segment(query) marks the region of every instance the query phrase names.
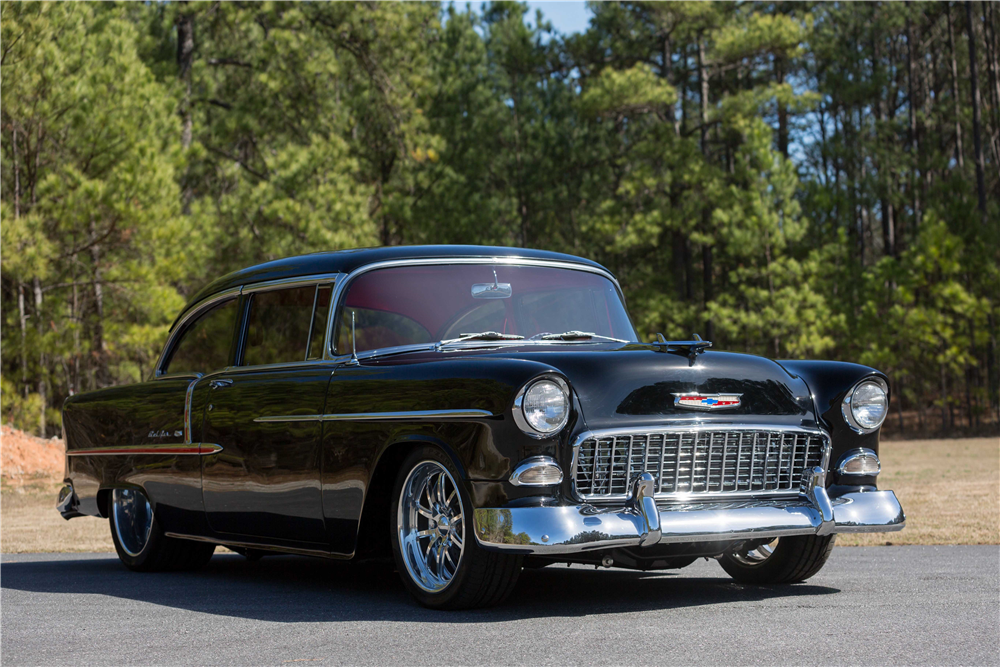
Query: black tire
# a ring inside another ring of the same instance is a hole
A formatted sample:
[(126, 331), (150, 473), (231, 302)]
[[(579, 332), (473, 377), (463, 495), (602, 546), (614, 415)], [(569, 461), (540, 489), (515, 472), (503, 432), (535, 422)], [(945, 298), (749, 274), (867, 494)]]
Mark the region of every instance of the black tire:
[[(461, 476), (447, 455), (436, 447), (422, 446), (411, 453), (402, 463), (394, 485), (388, 523), (396, 568), (406, 588), (420, 604), (432, 609), (449, 610), (480, 608), (497, 605), (505, 600), (513, 590), (522, 567), (523, 557), (480, 549), (475, 537), (472, 518), (473, 508), (468, 492), (460, 482)], [(400, 544), (399, 509), (403, 489), (412, 471), (425, 462), (434, 462), (444, 467), (455, 482), (460, 499), (463, 518), (467, 518), (464, 545), (457, 568), (449, 583), (441, 590), (433, 592), (426, 590), (417, 584), (407, 567)]]
[(109, 521), (112, 537), (118, 557), (128, 569), (139, 572), (170, 571), (187, 571), (199, 569), (206, 565), (213, 555), (216, 545), (208, 543), (172, 538), (165, 536), (154, 514), (148, 536), (140, 550), (132, 554), (125, 548), (116, 523), (114, 491), (109, 502)]
[(724, 554), (719, 561), (724, 570), (737, 582), (749, 584), (787, 584), (805, 581), (819, 572), (827, 561), (835, 544), (835, 535), (820, 536), (810, 535), (780, 538), (771, 555), (758, 564), (750, 564), (741, 561), (740, 557), (732, 552)]

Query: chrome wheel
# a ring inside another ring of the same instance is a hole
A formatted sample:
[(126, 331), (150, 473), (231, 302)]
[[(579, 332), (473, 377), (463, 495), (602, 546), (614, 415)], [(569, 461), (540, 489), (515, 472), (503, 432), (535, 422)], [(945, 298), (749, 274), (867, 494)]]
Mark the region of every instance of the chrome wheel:
[(465, 526), (461, 495), (454, 479), (443, 464), (433, 461), (423, 461), (413, 468), (402, 486), (397, 511), (398, 540), (403, 561), (412, 581), (423, 590), (434, 593), (444, 590), (452, 581), (459, 567), (464, 550)]
[(731, 556), (737, 562), (744, 565), (751, 566), (759, 565), (765, 562), (773, 554), (778, 542), (778, 537), (771, 541), (752, 548), (742, 546), (732, 552)]
[(129, 555), (134, 557), (139, 555), (148, 543), (151, 532), (153, 516), (151, 508), (145, 496), (140, 492), (130, 489), (114, 489), (112, 499), (113, 525), (122, 549)]

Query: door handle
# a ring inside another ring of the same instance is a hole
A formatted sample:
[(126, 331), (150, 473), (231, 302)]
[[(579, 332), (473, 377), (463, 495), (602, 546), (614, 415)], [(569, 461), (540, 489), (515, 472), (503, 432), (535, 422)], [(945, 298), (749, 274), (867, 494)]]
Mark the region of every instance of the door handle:
[(215, 379), (210, 381), (210, 385), (212, 389), (217, 389), (227, 387), (233, 385), (233, 380), (229, 379)]

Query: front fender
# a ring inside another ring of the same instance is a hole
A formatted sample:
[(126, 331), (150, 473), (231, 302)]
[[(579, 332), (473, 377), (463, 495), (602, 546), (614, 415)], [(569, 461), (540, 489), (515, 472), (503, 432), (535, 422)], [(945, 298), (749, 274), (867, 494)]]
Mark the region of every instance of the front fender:
[[(846, 395), (856, 384), (867, 378), (880, 378), (888, 384), (888, 377), (878, 370), (865, 366), (848, 362), (807, 360), (803, 361), (783, 360), (778, 362), (790, 373), (803, 379), (809, 388), (822, 426), (830, 433), (832, 441), (831, 471), (835, 469), (837, 463), (848, 451), (859, 448), (866, 448), (879, 453), (880, 428), (871, 433), (860, 434), (850, 428), (843, 416), (842, 404)], [(856, 477), (842, 480), (834, 473), (828, 476), (828, 483), (844, 484), (852, 486), (876, 486), (876, 477)]]

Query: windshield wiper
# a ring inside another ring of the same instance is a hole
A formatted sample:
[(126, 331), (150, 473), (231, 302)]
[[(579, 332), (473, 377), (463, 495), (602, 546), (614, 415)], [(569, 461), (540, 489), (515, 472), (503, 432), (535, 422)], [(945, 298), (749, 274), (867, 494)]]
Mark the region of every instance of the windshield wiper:
[(585, 332), (573, 330), (561, 333), (542, 333), (531, 336), (529, 340), (561, 340), (568, 341), (598, 339), (622, 343), (629, 342), (624, 340), (605, 336), (589, 332)]
[(460, 333), (458, 338), (443, 340), (436, 344), (438, 348), (446, 345), (468, 341), (495, 341), (518, 340), (523, 340), (524, 336), (513, 334), (508, 334), (492, 331), (471, 333)]

